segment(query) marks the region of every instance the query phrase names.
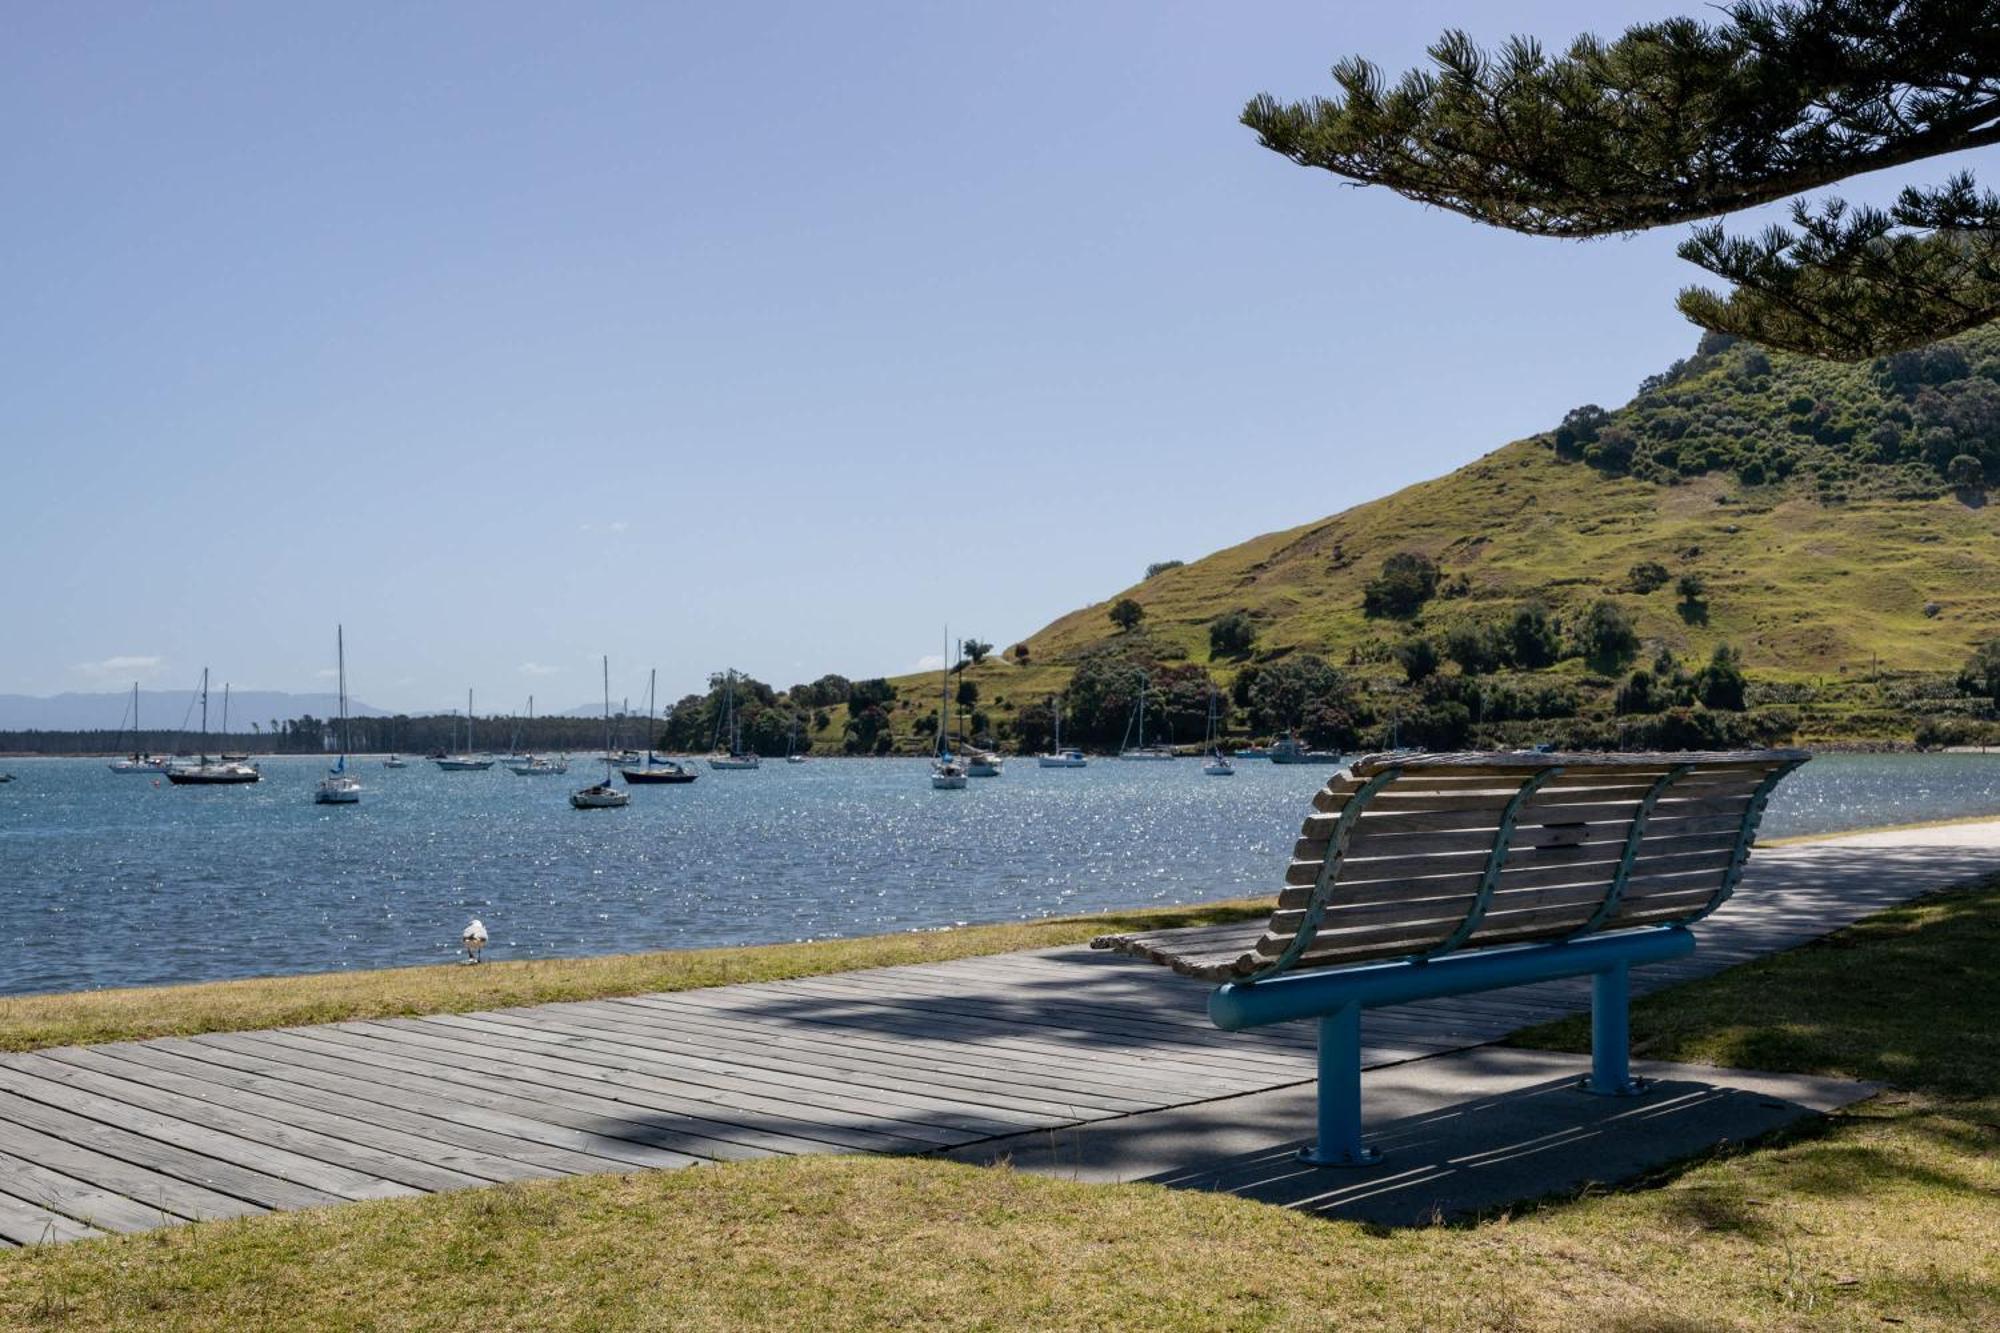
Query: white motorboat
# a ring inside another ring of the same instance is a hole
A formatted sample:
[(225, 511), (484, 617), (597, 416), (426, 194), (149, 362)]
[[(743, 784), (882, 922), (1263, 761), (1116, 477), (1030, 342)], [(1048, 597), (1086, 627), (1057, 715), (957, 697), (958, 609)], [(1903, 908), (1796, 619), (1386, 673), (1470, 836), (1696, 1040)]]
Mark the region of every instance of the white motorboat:
[(386, 769), (403, 769), (409, 767), (408, 762), (397, 755), (392, 754), (385, 757), (382, 762), (382, 767)]
[[(1177, 758), (1171, 746), (1147, 745), (1145, 741), (1145, 716), (1148, 679), (1142, 671), (1139, 675), (1139, 690), (1135, 708), (1134, 723), (1128, 723), (1126, 739), (1128, 743), (1121, 748), (1118, 759), (1128, 761), (1169, 761)], [(1136, 743), (1133, 743), (1134, 724), (1136, 724)]]
[(966, 760), (967, 776), (987, 778), (1001, 776), (1004, 760), (1002, 756), (989, 751), (975, 749), (967, 753)]
[(194, 762), (177, 761), (169, 765), (164, 772), (172, 785), (239, 785), (252, 784), (261, 780), (261, 774), (255, 766), (244, 762), (210, 758), (205, 752), (209, 673), (204, 667), (200, 694), (201, 712), (201, 747)]
[(1298, 740), (1294, 733), (1288, 732), (1269, 747), (1268, 757), (1274, 764), (1326, 764), (1338, 766), (1341, 756), (1339, 752), (1310, 749)]
[(604, 717), (606, 750), (604, 779), (600, 782), (571, 793), (569, 800), (574, 809), (622, 808), (630, 804), (630, 793), (613, 785), (612, 761), (609, 756), (611, 724), (608, 689), (608, 654), (604, 660)]
[(492, 757), (479, 758), (472, 755), (473, 711), (473, 691), (469, 688), (466, 715), (465, 751), (459, 755), (436, 757), (433, 761), (440, 770), (449, 772), (466, 771), (485, 771), (493, 767), (495, 761)]
[(347, 771), (349, 740), (348, 713), (344, 666), (344, 626), (337, 626), (337, 671), (341, 751), (332, 770), (315, 785), (312, 800), (320, 804), (358, 804), (361, 794), (361, 785), (358, 779)]
[(529, 777), (562, 775), (568, 772), (567, 761), (538, 756), (528, 755), (520, 762), (507, 764), (508, 769), (516, 775)]
[(931, 785), (936, 790), (954, 790), (967, 788), (968, 774), (965, 766), (950, 754), (944, 754), (935, 759), (932, 764)]

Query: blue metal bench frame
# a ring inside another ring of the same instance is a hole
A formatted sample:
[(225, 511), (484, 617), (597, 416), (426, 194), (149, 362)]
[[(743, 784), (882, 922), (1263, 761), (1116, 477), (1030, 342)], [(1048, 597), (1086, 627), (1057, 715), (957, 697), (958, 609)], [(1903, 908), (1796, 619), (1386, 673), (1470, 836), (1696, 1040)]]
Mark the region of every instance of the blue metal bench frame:
[(1751, 793), (1718, 888), (1706, 903), (1669, 923), (1606, 931), (1599, 929), (1614, 917), (1642, 844), (1649, 815), (1662, 795), (1698, 763), (1673, 764), (1640, 800), (1605, 898), (1587, 920), (1561, 940), (1460, 949), (1484, 917), (1507, 861), (1515, 819), (1534, 792), (1566, 770), (1560, 762), (1533, 768), (1505, 806), (1476, 896), (1462, 923), (1437, 945), (1397, 961), (1292, 970), (1317, 937), (1355, 824), (1373, 796), (1405, 771), (1393, 763), (1374, 774), (1343, 804), (1297, 935), (1275, 960), (1243, 980), (1224, 984), (1209, 997), (1210, 1020), (1228, 1031), (1308, 1018), (1318, 1020), (1316, 1142), (1300, 1152), (1301, 1160), (1321, 1166), (1366, 1166), (1381, 1160), (1379, 1152), (1362, 1143), (1360, 1017), (1365, 1009), (1584, 975), (1592, 977), (1592, 1067), (1581, 1088), (1599, 1096), (1632, 1096), (1642, 1090), (1629, 1069), (1629, 974), (1631, 967), (1686, 956), (1697, 944), (1688, 926), (1722, 906), (1737, 886), (1770, 793), (1806, 756), (1772, 753), (1773, 768)]

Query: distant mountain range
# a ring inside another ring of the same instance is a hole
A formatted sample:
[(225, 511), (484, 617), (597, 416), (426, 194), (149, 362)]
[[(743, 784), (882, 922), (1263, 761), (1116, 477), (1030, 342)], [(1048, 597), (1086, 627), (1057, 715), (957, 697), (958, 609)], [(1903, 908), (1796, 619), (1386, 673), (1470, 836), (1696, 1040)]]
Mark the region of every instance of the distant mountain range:
[[(0, 730), (114, 731), (129, 723), (131, 691), (99, 693), (68, 692), (48, 697), (0, 693)], [(243, 690), (230, 693), (230, 726), (241, 733), (252, 723), (267, 727), (271, 719), (288, 720), (308, 715), (326, 719), (338, 714), (338, 696), (333, 693), (292, 693), (279, 691)], [(187, 690), (139, 691), (140, 722), (150, 731), (198, 727), (199, 701)], [(390, 716), (385, 711), (352, 699), (348, 700), (351, 717)], [(221, 731), (221, 691), (210, 693), (210, 730)]]

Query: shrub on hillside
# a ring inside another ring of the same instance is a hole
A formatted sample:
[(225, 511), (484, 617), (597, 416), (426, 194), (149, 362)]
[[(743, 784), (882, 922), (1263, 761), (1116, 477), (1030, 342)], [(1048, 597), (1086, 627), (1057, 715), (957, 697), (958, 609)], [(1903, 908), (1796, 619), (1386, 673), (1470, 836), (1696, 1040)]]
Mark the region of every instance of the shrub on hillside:
[(1129, 597), (1118, 600), (1107, 612), (1108, 617), (1121, 631), (1130, 633), (1144, 620), (1146, 613), (1144, 607)]
[(1709, 663), (1697, 673), (1694, 679), (1694, 690), (1701, 703), (1711, 709), (1741, 712), (1745, 707), (1746, 683), (1737, 653), (1725, 642), (1716, 647)]
[(1230, 612), (1216, 618), (1209, 626), (1209, 639), (1211, 656), (1240, 658), (1248, 655), (1253, 649), (1257, 635), (1256, 623), (1244, 612), (1239, 610)]
[(1967, 660), (1958, 677), (1958, 686), (1966, 694), (2000, 703), (2000, 638), (1994, 638), (1977, 648)]
[(1637, 654), (1640, 644), (1639, 637), (1631, 619), (1618, 604), (1607, 599), (1594, 602), (1587, 610), (1576, 628), (1576, 650), (1595, 670), (1611, 673), (1622, 671)]
[(1418, 684), (1433, 675), (1439, 667), (1441, 658), (1437, 648), (1429, 639), (1417, 635), (1398, 645), (1395, 651), (1396, 659), (1409, 683)]
[(1379, 574), (1365, 585), (1363, 607), (1366, 615), (1401, 617), (1413, 615), (1437, 592), (1439, 580), (1439, 570), (1435, 560), (1419, 552), (1399, 552), (1385, 559)]
[(1630, 591), (1642, 595), (1649, 594), (1667, 583), (1671, 576), (1666, 566), (1656, 561), (1645, 561), (1632, 565), (1627, 576), (1627, 586)]
[(1561, 655), (1561, 642), (1559, 629), (1548, 608), (1539, 602), (1532, 601), (1517, 608), (1508, 624), (1506, 634), (1506, 655), (1513, 665), (1524, 670), (1534, 670), (1553, 664)]
[(1490, 624), (1474, 621), (1457, 624), (1447, 633), (1444, 646), (1445, 654), (1458, 665), (1466, 676), (1490, 674), (1503, 663), (1505, 642), (1501, 633)]

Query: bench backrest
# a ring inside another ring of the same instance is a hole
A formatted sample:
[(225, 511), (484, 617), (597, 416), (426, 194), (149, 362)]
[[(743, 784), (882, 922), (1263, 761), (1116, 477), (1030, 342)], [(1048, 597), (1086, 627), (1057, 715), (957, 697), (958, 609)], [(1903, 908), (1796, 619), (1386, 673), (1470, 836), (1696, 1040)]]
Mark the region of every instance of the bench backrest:
[(1644, 754), (1464, 754), (1368, 757), (1339, 772), (1314, 799), (1271, 921), (1238, 975), (1393, 958), (1432, 956), (1453, 950), (1557, 938), (1645, 924), (1693, 921), (1713, 910), (1734, 890), (1767, 798), (1778, 780), (1809, 757), (1802, 750)]

